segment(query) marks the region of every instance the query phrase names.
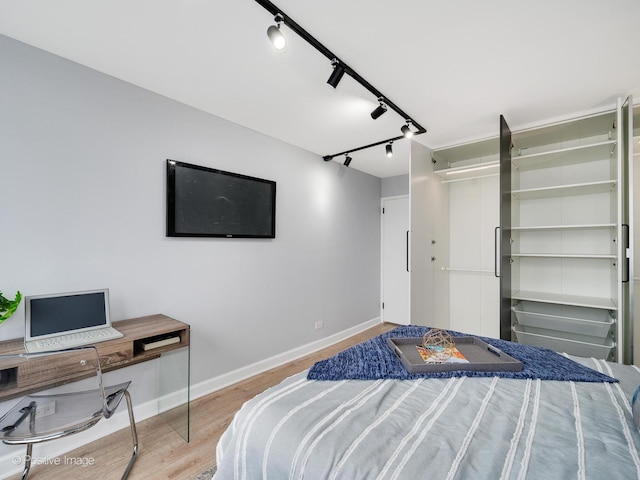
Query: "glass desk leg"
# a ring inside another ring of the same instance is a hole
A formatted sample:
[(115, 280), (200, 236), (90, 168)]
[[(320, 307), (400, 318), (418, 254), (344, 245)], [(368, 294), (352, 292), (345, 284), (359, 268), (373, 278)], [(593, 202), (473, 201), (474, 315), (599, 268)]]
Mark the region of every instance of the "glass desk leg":
[(159, 359), (158, 377), (158, 413), (165, 422), (169, 425), (189, 443), (190, 433), (190, 413), (189, 409), (190, 397), (190, 346), (162, 354)]

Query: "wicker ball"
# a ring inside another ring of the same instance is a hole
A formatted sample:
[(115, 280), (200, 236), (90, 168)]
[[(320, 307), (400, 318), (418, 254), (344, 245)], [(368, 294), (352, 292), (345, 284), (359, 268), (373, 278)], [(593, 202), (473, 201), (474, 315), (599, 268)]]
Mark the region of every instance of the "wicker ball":
[(452, 352), (455, 347), (455, 343), (451, 335), (447, 331), (435, 328), (433, 328), (424, 335), (422, 344), (424, 348), (432, 350), (434, 358), (442, 357), (443, 360), (450, 357)]

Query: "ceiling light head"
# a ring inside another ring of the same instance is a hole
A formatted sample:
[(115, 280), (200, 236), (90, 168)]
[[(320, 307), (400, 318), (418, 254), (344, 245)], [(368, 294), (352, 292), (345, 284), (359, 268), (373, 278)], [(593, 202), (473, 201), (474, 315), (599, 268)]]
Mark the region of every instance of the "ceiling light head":
[(323, 160), (326, 162), (327, 162), (333, 159), (333, 156), (331, 155), (325, 155), (327, 156), (323, 156)]
[(404, 138), (411, 138), (414, 134), (409, 127), (411, 121), (409, 120), (408, 119), (406, 125), (402, 126), (401, 129), (402, 134), (406, 137)]
[(386, 156), (390, 158), (391, 157), (393, 157), (393, 153), (392, 144), (394, 142), (391, 142), (385, 146)]
[(387, 106), (383, 103), (383, 99), (381, 97), (379, 100), (379, 106), (371, 112), (371, 118), (375, 120), (385, 113), (387, 110)]
[(351, 158), (348, 153), (345, 155), (345, 159), (344, 166), (349, 167), (350, 164), (352, 160), (352, 156)]
[(338, 60), (334, 58), (332, 61), (333, 68), (334, 68), (327, 82), (330, 85), (335, 89), (342, 78), (345, 72), (344, 67), (340, 64)]
[(276, 24), (271, 26), (267, 29), (267, 34), (276, 49), (280, 50), (284, 48), (286, 44), (286, 39), (282, 34), (280, 30), (280, 25), (284, 19), (281, 14), (276, 14), (275, 18)]

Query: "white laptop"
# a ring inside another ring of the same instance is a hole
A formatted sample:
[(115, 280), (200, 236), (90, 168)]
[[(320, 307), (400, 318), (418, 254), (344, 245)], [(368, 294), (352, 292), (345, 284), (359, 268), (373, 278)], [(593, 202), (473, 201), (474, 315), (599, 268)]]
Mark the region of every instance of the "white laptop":
[(29, 296), (25, 296), (25, 348), (29, 353), (55, 350), (91, 344), (122, 337), (121, 333), (111, 326), (109, 307), (109, 293), (108, 289)]

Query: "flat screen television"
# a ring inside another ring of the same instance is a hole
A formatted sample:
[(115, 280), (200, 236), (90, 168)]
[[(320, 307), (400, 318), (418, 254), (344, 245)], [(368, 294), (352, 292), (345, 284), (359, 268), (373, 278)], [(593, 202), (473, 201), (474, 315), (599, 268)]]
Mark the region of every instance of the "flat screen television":
[(237, 238), (275, 238), (276, 181), (272, 181), (181, 162), (168, 159), (167, 164), (167, 237), (214, 237)]

